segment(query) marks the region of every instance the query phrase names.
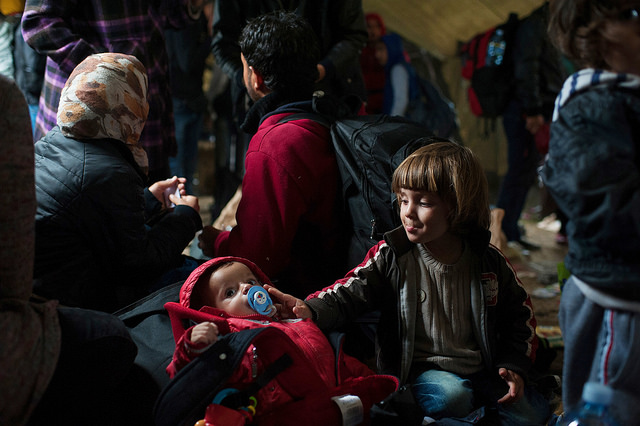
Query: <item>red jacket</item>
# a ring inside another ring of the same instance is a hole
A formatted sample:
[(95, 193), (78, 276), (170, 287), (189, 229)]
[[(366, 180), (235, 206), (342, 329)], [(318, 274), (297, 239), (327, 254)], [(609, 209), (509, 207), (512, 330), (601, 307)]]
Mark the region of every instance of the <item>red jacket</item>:
[[(311, 102), (299, 102), (285, 105), (265, 115), (256, 133), (252, 138), (245, 157), (246, 172), (242, 184), (242, 197), (236, 213), (237, 225), (233, 230), (220, 233), (215, 243), (215, 256), (239, 256), (250, 260), (258, 265), (272, 279), (277, 280), (276, 284), (281, 290), (301, 298), (344, 275), (347, 270), (332, 271), (331, 263), (336, 261), (337, 239), (342, 218), (335, 204), (338, 199), (339, 175), (337, 163), (328, 128), (310, 119), (304, 119), (281, 123), (281, 119), (292, 113), (309, 110)], [(260, 107), (270, 101), (265, 97), (253, 106)]]
[[(225, 257), (211, 260), (198, 267), (185, 282), (181, 290), (179, 304), (170, 302), (165, 305), (170, 314), (176, 343), (176, 348), (173, 359), (167, 368), (168, 374), (173, 378), (178, 371), (208, 348), (203, 345), (193, 345), (189, 340), (192, 327), (184, 330), (184, 318), (197, 322), (208, 321), (216, 322), (221, 334), (225, 334), (258, 327), (275, 327), (283, 331), (301, 351), (307, 365), (313, 370), (300, 377), (300, 383), (283, 383), (276, 378), (256, 394), (258, 402), (256, 416), (264, 415), (285, 404), (290, 404), (309, 392), (304, 381), (313, 382), (312, 375), (320, 379), (314, 383), (317, 388), (319, 382), (325, 389), (313, 389), (313, 394), (341, 395), (349, 392), (361, 397), (366, 410), (374, 403), (379, 401), (396, 389), (398, 381), (393, 377), (376, 375), (361, 362), (339, 350), (334, 350), (324, 334), (311, 320), (276, 320), (259, 314), (242, 317), (234, 317), (221, 310), (204, 306), (198, 311), (190, 308), (190, 297), (200, 277), (223, 262), (236, 261), (246, 264), (262, 283), (271, 284), (265, 274), (254, 264), (246, 259), (233, 257)], [(229, 379), (227, 387), (242, 389), (251, 383), (255, 361), (253, 347), (250, 347), (237, 368)], [(331, 407), (330, 397), (327, 401)]]

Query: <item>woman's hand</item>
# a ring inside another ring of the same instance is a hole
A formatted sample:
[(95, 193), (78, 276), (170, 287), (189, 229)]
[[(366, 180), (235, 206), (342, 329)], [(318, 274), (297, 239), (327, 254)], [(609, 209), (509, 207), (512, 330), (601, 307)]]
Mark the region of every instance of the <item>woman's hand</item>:
[[(168, 201), (176, 205), (188, 205), (198, 212), (199, 212), (199, 202), (198, 198), (192, 195), (187, 195), (185, 187), (186, 178), (174, 176), (173, 177), (165, 180), (159, 181), (153, 184), (148, 188), (157, 200), (161, 202), (164, 208), (170, 208), (167, 201)], [(180, 197), (174, 195), (176, 189), (179, 191)], [(164, 194), (169, 192), (166, 198)]]
[(168, 199), (176, 205), (186, 205), (192, 208), (198, 212), (200, 208), (199, 205), (199, 201), (198, 197), (191, 195), (181, 195), (181, 197), (177, 197), (173, 194), (170, 194)]

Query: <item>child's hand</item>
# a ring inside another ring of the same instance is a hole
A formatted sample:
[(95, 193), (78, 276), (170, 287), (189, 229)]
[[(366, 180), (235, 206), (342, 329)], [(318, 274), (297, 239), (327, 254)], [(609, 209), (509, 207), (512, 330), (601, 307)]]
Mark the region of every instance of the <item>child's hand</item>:
[(273, 299), (279, 315), (282, 319), (295, 318), (304, 319), (312, 317), (312, 312), (311, 310), (304, 301), (288, 294), (284, 293), (272, 286), (265, 284), (264, 287), (269, 293)]
[(524, 381), (520, 375), (512, 371), (505, 368), (500, 368), (498, 373), (502, 378), (508, 384), (509, 388), (508, 392), (502, 398), (497, 401), (499, 403), (513, 403), (519, 401), (523, 397), (524, 393)]
[(216, 324), (212, 322), (204, 322), (200, 323), (193, 327), (191, 334), (190, 340), (192, 344), (199, 344), (210, 345), (216, 342), (218, 338), (219, 333), (218, 328)]

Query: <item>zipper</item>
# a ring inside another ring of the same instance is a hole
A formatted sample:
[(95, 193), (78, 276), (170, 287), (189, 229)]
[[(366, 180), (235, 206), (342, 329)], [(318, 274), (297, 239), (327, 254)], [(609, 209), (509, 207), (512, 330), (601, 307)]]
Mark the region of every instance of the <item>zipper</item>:
[(257, 349), (254, 345), (252, 349), (251, 371), (252, 379), (254, 379), (257, 377), (258, 369), (258, 360)]

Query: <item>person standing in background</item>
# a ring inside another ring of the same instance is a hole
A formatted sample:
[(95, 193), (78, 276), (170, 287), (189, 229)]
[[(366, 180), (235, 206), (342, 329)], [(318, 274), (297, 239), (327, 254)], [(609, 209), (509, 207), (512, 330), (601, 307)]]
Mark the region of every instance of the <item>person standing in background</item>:
[(14, 79), (13, 41), (13, 33), (16, 26), (19, 26), (20, 17), (24, 7), (24, 0), (0, 0), (0, 74), (12, 80)]
[(26, 98), (30, 115), (32, 128), (32, 132), (35, 137), (35, 124), (37, 116), (39, 99), (44, 80), (45, 67), (46, 63), (46, 56), (42, 55), (37, 52), (25, 42), (20, 25), (16, 25), (14, 33), (14, 51), (15, 79), (16, 83)]
[(198, 19), (188, 24), (185, 28), (179, 29), (170, 28), (165, 30), (165, 35), (170, 68), (170, 82), (174, 112), (177, 148), (177, 154), (169, 159), (171, 174), (186, 178), (185, 186), (187, 193), (192, 194), (194, 175), (197, 169), (198, 155), (198, 145), (205, 113), (207, 109), (207, 101), (203, 89), (203, 76), (206, 60), (210, 53), (211, 35), (211, 22), (213, 15), (213, 2), (208, 0), (204, 7), (204, 11)]
[(508, 241), (524, 250), (540, 249), (537, 245), (527, 240), (522, 234), (518, 223), (530, 189), (537, 182), (537, 170), (541, 159), (536, 147), (535, 137), (545, 124), (550, 122), (555, 98), (561, 88), (565, 75), (560, 54), (550, 41), (546, 32), (549, 5), (548, 1), (519, 22), (513, 53), (515, 84), (514, 94), (503, 113), (503, 124), (507, 140), (508, 151), (507, 155), (508, 168), (501, 185), (496, 205), (505, 211), (502, 228)]
[(386, 30), (383, 19), (378, 13), (367, 13), (365, 16), (368, 35), (368, 40), (366, 45), (361, 51), (360, 61), (365, 87), (367, 91), (366, 106), (366, 113), (373, 114), (381, 113), (383, 108), (383, 103), (385, 79), (385, 75), (384, 66), (380, 64), (376, 56), (376, 45), (380, 40), (380, 38), (386, 34)]

